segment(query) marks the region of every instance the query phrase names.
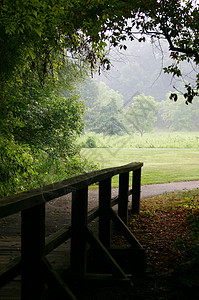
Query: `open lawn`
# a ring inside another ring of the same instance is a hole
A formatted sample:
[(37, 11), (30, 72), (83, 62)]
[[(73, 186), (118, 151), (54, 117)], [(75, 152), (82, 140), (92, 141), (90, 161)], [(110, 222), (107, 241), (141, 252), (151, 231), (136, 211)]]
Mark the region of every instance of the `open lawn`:
[[(104, 168), (122, 165), (127, 164), (131, 162), (143, 162), (144, 164), (142, 171), (142, 184), (163, 183), (176, 181), (193, 180), (199, 180), (199, 149), (177, 149), (163, 148), (165, 149), (157, 148), (126, 148), (122, 149), (114, 148), (82, 148), (82, 154), (87, 158), (95, 163), (98, 163), (99, 169)], [(113, 186), (116, 187), (117, 185), (117, 180), (113, 180)]]

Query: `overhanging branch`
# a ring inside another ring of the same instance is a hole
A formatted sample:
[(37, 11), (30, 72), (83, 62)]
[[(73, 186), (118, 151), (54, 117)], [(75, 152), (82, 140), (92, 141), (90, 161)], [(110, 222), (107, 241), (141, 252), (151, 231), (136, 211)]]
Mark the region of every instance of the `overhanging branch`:
[(169, 44), (170, 48), (170, 50), (181, 53), (183, 53), (189, 56), (194, 56), (197, 64), (198, 62), (199, 64), (199, 55), (197, 51), (198, 50), (194, 50), (189, 48), (184, 49), (186, 48), (183, 48), (174, 46), (173, 42), (172, 42), (171, 38), (168, 33), (166, 28), (163, 25), (162, 29), (163, 33)]

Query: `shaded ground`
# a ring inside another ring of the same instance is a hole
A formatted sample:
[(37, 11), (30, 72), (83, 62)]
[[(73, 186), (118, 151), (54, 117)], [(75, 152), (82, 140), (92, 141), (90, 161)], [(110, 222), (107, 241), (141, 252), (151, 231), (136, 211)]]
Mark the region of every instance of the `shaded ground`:
[[(183, 204), (190, 203), (187, 200), (187, 194), (183, 194), (178, 195), (174, 193), (142, 200), (140, 216), (129, 215), (129, 221), (128, 226), (146, 250), (147, 271), (145, 276), (132, 278), (134, 286), (131, 288), (114, 287), (110, 288), (94, 289), (82, 299), (148, 299), (154, 300), (158, 299), (167, 300), (165, 299), (193, 300), (198, 299), (199, 291), (199, 236), (198, 231), (194, 233), (194, 229), (199, 228), (199, 190), (190, 195), (195, 199), (196, 207), (185, 206), (180, 204), (183, 200)], [(120, 235), (113, 240), (114, 244), (123, 246), (127, 243), (124, 237)]]
[[(199, 289), (199, 258), (195, 259), (196, 255), (199, 255), (199, 242), (197, 234), (197, 242), (191, 233), (193, 233), (191, 225), (188, 220), (190, 213), (190, 209), (179, 206), (180, 199), (173, 197), (170, 199), (166, 196), (147, 199), (142, 201), (142, 209), (139, 216), (129, 216), (129, 227), (146, 250), (147, 270), (145, 281), (139, 279), (135, 285), (135, 292), (132, 291), (132, 296), (128, 299), (198, 299)], [(199, 204), (199, 191), (197, 194)], [(121, 243), (121, 240), (115, 242)], [(199, 210), (195, 213), (199, 214)]]

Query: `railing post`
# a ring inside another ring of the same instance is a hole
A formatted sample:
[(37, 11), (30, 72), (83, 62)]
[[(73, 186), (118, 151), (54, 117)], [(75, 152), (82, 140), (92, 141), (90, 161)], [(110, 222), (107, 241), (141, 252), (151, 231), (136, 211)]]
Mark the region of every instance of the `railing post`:
[(118, 210), (118, 214), (119, 216), (125, 224), (127, 224), (128, 214), (128, 201), (129, 183), (129, 173), (124, 173), (119, 175), (119, 197)]
[(133, 173), (132, 193), (132, 213), (137, 214), (139, 214), (140, 210), (140, 200), (141, 182), (141, 168), (134, 170)]
[(33, 300), (37, 299), (39, 300), (44, 299), (44, 275), (42, 265), (42, 258), (44, 254), (45, 244), (45, 204), (42, 204), (29, 209), (23, 210), (21, 213), (22, 220), (21, 227), (21, 284), (21, 299), (24, 300), (30, 299)]
[(86, 275), (86, 267), (87, 263), (86, 252), (86, 236), (85, 229), (87, 226), (88, 199), (88, 187), (74, 191), (72, 194), (72, 212), (71, 227), (72, 231), (71, 236), (71, 267), (74, 277), (79, 278), (84, 278)]
[(109, 178), (99, 182), (99, 238), (102, 243), (106, 248), (110, 248), (111, 234), (111, 225), (110, 216), (111, 188), (111, 178)]

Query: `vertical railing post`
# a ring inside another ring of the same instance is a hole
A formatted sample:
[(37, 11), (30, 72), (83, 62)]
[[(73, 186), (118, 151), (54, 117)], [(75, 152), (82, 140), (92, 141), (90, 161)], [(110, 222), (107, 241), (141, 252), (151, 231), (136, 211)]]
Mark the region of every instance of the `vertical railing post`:
[(129, 173), (124, 173), (119, 175), (119, 197), (118, 210), (118, 214), (121, 219), (122, 219), (125, 224), (127, 224), (128, 214), (128, 201), (129, 183)]
[(87, 187), (77, 190), (72, 193), (72, 212), (71, 227), (72, 231), (71, 238), (71, 266), (72, 272), (74, 277), (79, 278), (84, 278), (86, 275), (87, 258), (86, 251), (86, 238), (85, 229), (87, 226), (88, 201), (88, 187)]
[(141, 168), (134, 170), (133, 173), (132, 180), (133, 178), (132, 189), (132, 213), (137, 214), (139, 214), (140, 210), (140, 200), (141, 182)]
[(45, 203), (22, 211), (21, 214), (22, 219), (21, 228), (21, 260), (22, 258), (21, 267), (21, 299), (26, 300), (28, 299), (33, 300), (37, 299), (39, 300), (44, 299), (44, 287), (45, 289), (44, 281), (44, 277), (42, 265), (42, 258), (44, 254), (45, 244)]
[(111, 234), (111, 225), (110, 216), (111, 188), (111, 178), (109, 178), (99, 182), (99, 238), (100, 240), (106, 248), (110, 248)]

